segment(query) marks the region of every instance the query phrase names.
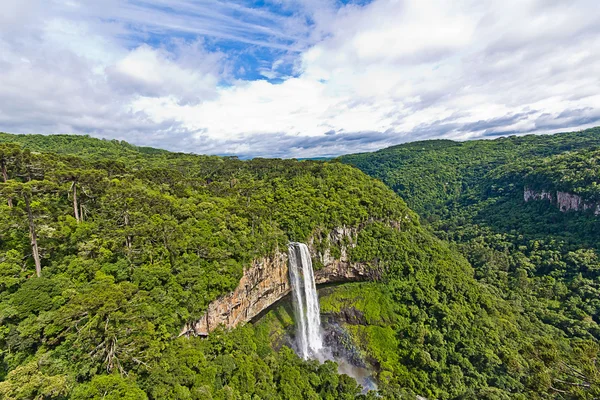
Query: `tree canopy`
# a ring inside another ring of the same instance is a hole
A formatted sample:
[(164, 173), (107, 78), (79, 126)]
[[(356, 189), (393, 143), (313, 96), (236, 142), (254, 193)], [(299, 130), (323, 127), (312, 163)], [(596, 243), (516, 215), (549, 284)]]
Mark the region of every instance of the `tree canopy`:
[[(584, 202), (595, 204), (599, 198), (600, 160), (599, 155), (600, 127), (584, 131), (564, 134), (516, 137), (463, 142), (431, 141), (406, 144), (371, 153), (343, 156), (339, 160), (358, 167), (367, 173), (380, 179), (404, 198), (408, 204), (420, 213), (428, 229), (441, 239), (449, 241), (474, 266), (476, 279), (518, 310), (539, 329), (557, 328), (572, 347), (573, 361), (559, 361), (557, 369), (565, 376), (549, 378), (545, 390), (546, 396), (562, 398), (594, 398), (598, 392), (598, 341), (600, 337), (599, 267), (600, 235), (600, 217), (594, 214), (594, 209), (564, 212), (549, 201), (523, 201), (525, 188), (553, 193), (561, 191), (580, 196)], [(559, 342), (544, 334), (543, 342), (546, 347)], [(534, 346), (538, 352), (541, 342)]]
[[(289, 347), (273, 345), (274, 331), (280, 323), (274, 314), (228, 332), (217, 330), (206, 339), (177, 337), (183, 324), (200, 318), (210, 302), (233, 289), (252, 260), (286, 248), (288, 241), (306, 241), (316, 233), (342, 226), (361, 227), (356, 247), (350, 249), (350, 258), (381, 271), (378, 282), (338, 286), (322, 298), (323, 311), (342, 322), (362, 354), (376, 368), (379, 394), (385, 398), (500, 399), (588, 398), (598, 395), (598, 258), (596, 245), (573, 230), (556, 236), (528, 222), (524, 233), (508, 228), (509, 218), (564, 218), (569, 221), (591, 217), (566, 215), (543, 204), (523, 203), (516, 190), (500, 190), (510, 169), (494, 175), (491, 171), (527, 154), (546, 157), (583, 148), (598, 140), (596, 133), (547, 138), (503, 139), (498, 150), (477, 151), (477, 146), (444, 141), (409, 144), (389, 160), (387, 172), (377, 163), (364, 169), (389, 173), (389, 184), (426, 217), (427, 227), (388, 186), (339, 161), (253, 160), (174, 153), (85, 137), (0, 134), (0, 157), (3, 173), (0, 195), (0, 397), (11, 399), (335, 399), (376, 398), (374, 393), (362, 394), (354, 379), (338, 374), (336, 364), (300, 360)], [(483, 154), (478, 161), (463, 165), (470, 152)], [(345, 317), (352, 308), (354, 320)]]

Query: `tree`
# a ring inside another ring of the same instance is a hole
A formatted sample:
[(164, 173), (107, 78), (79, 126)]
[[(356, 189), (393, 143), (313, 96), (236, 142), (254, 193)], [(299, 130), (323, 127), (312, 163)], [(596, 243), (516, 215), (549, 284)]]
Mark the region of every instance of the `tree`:
[(2, 193), (9, 197), (16, 194), (24, 200), (24, 212), (27, 219), (28, 232), (32, 254), (34, 262), (36, 274), (39, 278), (41, 275), (42, 267), (35, 220), (35, 211), (33, 205), (35, 196), (39, 196), (56, 190), (56, 185), (49, 181), (40, 181), (35, 180), (23, 183), (11, 181), (2, 188)]
[(31, 204), (31, 193), (26, 190), (23, 190), (22, 194), (24, 198), (25, 202), (28, 220), (29, 232), (30, 237), (31, 241), (32, 253), (34, 260), (35, 264), (36, 274), (39, 278), (41, 275), (41, 263), (38, 246), (37, 237)]
[(89, 383), (78, 386), (73, 392), (71, 399), (74, 400), (143, 400), (147, 399), (147, 395), (132, 381), (117, 375), (95, 376)]
[(19, 400), (23, 400), (64, 399), (70, 390), (71, 383), (69, 379), (66, 375), (50, 375), (41, 370), (41, 366), (45, 363), (44, 359), (48, 357), (43, 356), (42, 359), (38, 358), (32, 360), (10, 371), (4, 382), (0, 382), (0, 398)]
[[(19, 146), (14, 144), (0, 144), (0, 168), (4, 183), (6, 184), (9, 180), (8, 169), (8, 164), (14, 162), (14, 159), (19, 155), (21, 151)], [(11, 197), (8, 197), (7, 201), (10, 208), (13, 206), (12, 199)]]

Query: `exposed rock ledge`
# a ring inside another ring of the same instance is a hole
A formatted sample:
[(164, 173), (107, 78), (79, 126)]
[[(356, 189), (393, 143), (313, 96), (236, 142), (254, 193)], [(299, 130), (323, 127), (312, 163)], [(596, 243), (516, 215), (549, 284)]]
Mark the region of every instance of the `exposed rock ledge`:
[[(288, 259), (287, 252), (278, 251), (272, 256), (261, 258), (254, 261), (249, 269), (245, 270), (238, 286), (233, 292), (216, 300), (209, 305), (206, 313), (201, 319), (192, 324), (187, 324), (182, 330), (180, 335), (194, 335), (205, 336), (220, 325), (228, 329), (249, 321), (265, 309), (288, 294), (291, 290), (288, 275)], [(315, 272), (315, 280), (317, 284), (358, 281), (368, 280), (377, 278), (377, 272), (365, 264), (350, 262), (348, 255), (348, 248), (355, 247), (358, 229), (345, 227), (339, 227), (330, 232), (324, 240), (329, 244), (323, 251), (318, 251), (314, 236), (308, 243), (312, 258), (320, 261), (325, 266)], [(337, 260), (331, 256), (331, 246), (338, 248), (341, 254)]]
[(524, 187), (524, 201), (526, 202), (534, 200), (549, 200), (551, 203), (556, 204), (560, 211), (565, 212), (572, 210), (576, 211), (593, 209), (596, 216), (600, 215), (600, 203), (593, 203), (585, 202), (580, 196), (565, 192), (557, 191), (555, 194), (548, 191), (537, 191)]

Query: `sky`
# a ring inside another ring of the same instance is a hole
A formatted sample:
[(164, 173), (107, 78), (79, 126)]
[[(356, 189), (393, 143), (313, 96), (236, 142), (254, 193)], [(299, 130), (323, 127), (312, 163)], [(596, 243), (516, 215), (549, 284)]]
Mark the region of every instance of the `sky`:
[(405, 142), (437, 138), (463, 140), (521, 134), (578, 130), (600, 124), (600, 8), (596, 0), (283, 0), (242, 1), (190, 0), (0, 0), (0, 131), (15, 133), (76, 133), (178, 151), (246, 157), (316, 157), (370, 151)]

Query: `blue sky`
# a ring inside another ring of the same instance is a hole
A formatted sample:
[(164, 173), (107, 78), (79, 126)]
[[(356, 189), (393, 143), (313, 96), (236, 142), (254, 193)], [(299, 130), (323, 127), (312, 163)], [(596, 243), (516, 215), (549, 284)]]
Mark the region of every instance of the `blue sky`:
[(579, 129), (600, 124), (600, 9), (594, 0), (551, 1), (547, 0), (384, 0), (362, 1), (302, 0), (228, 1), (206, 0), (107, 0), (96, 2), (77, 0), (4, 0), (0, 23), (0, 130), (17, 133), (73, 133), (125, 140), (137, 144), (198, 153), (272, 157), (318, 157), (373, 150), (408, 141), (438, 138), (463, 140), (512, 134), (543, 133)]

